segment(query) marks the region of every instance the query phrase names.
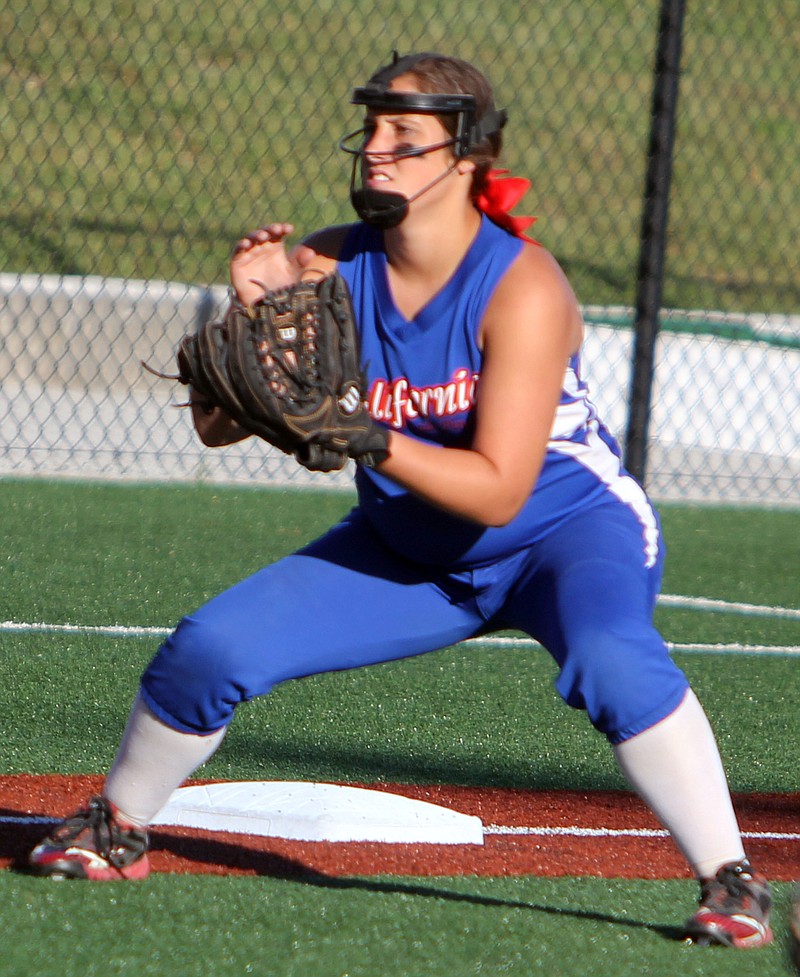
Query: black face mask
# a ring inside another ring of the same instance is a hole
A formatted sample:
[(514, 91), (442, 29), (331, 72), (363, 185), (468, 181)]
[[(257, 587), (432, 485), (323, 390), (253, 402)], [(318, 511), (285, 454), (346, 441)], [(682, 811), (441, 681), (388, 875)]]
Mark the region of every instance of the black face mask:
[(407, 216), (409, 204), (450, 174), (455, 168), (459, 160), (468, 156), (475, 145), (490, 136), (501, 131), (506, 121), (506, 112), (490, 106), (479, 121), (475, 121), (476, 105), (474, 96), (465, 94), (398, 92), (389, 89), (390, 81), (414, 68), (414, 64), (430, 56), (425, 54), (396, 57), (393, 63), (372, 77), (365, 87), (355, 89), (350, 103), (381, 111), (456, 116), (456, 133), (454, 137), (441, 143), (403, 151), (393, 155), (392, 160), (420, 155), (452, 145), (455, 159), (451, 166), (409, 199), (400, 194), (356, 186), (357, 172), (365, 157), (362, 144), (351, 147), (352, 140), (360, 140), (364, 133), (363, 129), (345, 136), (340, 142), (339, 147), (355, 157), (350, 182), (350, 200), (357, 214), (365, 222), (384, 229), (396, 226)]
[(409, 200), (401, 194), (366, 188), (351, 188), (350, 195), (351, 204), (361, 220), (382, 230), (393, 228), (403, 221), (408, 214)]
[[(457, 165), (456, 160), (447, 169), (410, 197), (394, 192), (356, 186), (357, 173), (363, 163), (365, 156), (363, 149), (353, 150), (346, 146), (347, 141), (354, 138), (360, 138), (364, 131), (363, 129), (344, 138), (339, 146), (355, 156), (351, 175), (350, 190), (351, 204), (362, 221), (385, 230), (396, 226), (406, 217), (410, 203), (417, 199), (451, 173)], [(440, 143), (406, 150), (391, 155), (392, 163), (399, 159), (422, 156), (428, 153), (454, 144), (454, 138)]]

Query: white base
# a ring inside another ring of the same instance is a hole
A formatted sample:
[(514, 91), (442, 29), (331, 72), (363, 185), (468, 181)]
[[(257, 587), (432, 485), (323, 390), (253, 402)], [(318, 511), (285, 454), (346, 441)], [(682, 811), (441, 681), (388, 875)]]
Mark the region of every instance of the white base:
[(234, 782), (185, 787), (176, 791), (152, 823), (156, 825), (176, 825), (220, 831), (307, 841), (362, 841), (398, 843), (483, 844), (483, 825), (480, 818), (463, 814), (431, 803), (381, 791), (321, 783), (291, 782)]

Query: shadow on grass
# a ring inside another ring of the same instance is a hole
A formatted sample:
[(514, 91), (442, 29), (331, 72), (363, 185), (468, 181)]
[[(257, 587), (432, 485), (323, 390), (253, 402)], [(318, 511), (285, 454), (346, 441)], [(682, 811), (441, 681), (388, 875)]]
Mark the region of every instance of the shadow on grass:
[(342, 878), (323, 876), (302, 879), (304, 883), (332, 889), (356, 889), (390, 895), (395, 894), (457, 902), (479, 906), (522, 910), (549, 915), (606, 923), (617, 926), (647, 930), (671, 941), (680, 941), (684, 934), (680, 928), (651, 923), (621, 915), (617, 915), (562, 906), (545, 905), (525, 900), (505, 899), (444, 888), (439, 884), (424, 884), (353, 878)]
[(338, 891), (356, 890), (383, 895), (402, 895), (478, 906), (518, 910), (605, 923), (626, 928), (635, 928), (650, 931), (669, 941), (681, 940), (683, 933), (678, 928), (633, 919), (625, 915), (578, 909), (567, 906), (550, 906), (524, 900), (500, 898), (473, 892), (465, 892), (443, 886), (440, 881), (424, 882), (327, 874), (305, 864), (301, 860), (272, 852), (257, 851), (237, 844), (215, 839), (166, 836), (155, 833), (155, 843), (183, 858), (227, 867), (233, 870), (247, 869), (248, 874), (278, 879), (297, 884)]
[(605, 923), (619, 927), (640, 929), (652, 932), (666, 940), (675, 941), (682, 939), (684, 933), (679, 928), (644, 921), (621, 914), (614, 914), (565, 906), (545, 905), (527, 900), (509, 899), (472, 892), (465, 892), (443, 886), (440, 881), (422, 882), (379, 878), (329, 875), (305, 865), (300, 860), (269, 852), (258, 852), (226, 842), (206, 838), (160, 837), (159, 841), (167, 848), (183, 857), (228, 866), (232, 869), (241, 869), (245, 864), (249, 873), (283, 880), (296, 884), (337, 891), (355, 890), (383, 895), (397, 895), (445, 901), (476, 906), (517, 910), (546, 915)]
[[(437, 880), (429, 883), (378, 878), (330, 875), (308, 866), (299, 859), (273, 852), (255, 850), (247, 846), (208, 837), (178, 837), (156, 831), (151, 834), (153, 853), (164, 852), (189, 862), (218, 867), (215, 874), (242, 873), (286, 881), (295, 884), (336, 891), (356, 890), (382, 895), (396, 895), (438, 900), (475, 906), (518, 910), (538, 914), (604, 923), (620, 927), (647, 930), (667, 940), (676, 941), (681, 939), (683, 933), (677, 928), (632, 918), (626, 915), (543, 904), (521, 899), (504, 898), (449, 888)], [(27, 861), (28, 852), (49, 829), (40, 825), (7, 825), (0, 827), (0, 864), (8, 865), (9, 870), (17, 874), (31, 876)], [(0, 816), (19, 813), (2, 810)]]

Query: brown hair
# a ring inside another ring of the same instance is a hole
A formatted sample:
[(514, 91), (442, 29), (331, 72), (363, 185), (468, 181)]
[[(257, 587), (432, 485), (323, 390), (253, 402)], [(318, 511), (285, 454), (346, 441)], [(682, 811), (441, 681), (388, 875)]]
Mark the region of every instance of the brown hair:
[[(421, 92), (433, 94), (462, 94), (475, 96), (476, 102), (476, 121), (480, 120), (487, 111), (493, 108), (493, 92), (490, 84), (484, 75), (471, 64), (458, 58), (435, 54), (422, 57), (410, 66), (406, 73), (414, 76)], [(498, 131), (479, 142), (470, 152), (469, 157), (476, 165), (472, 186), (472, 193), (475, 197), (483, 190), (486, 176), (495, 163), (502, 149), (502, 134)], [(436, 116), (451, 135), (456, 135), (456, 117), (451, 114)]]

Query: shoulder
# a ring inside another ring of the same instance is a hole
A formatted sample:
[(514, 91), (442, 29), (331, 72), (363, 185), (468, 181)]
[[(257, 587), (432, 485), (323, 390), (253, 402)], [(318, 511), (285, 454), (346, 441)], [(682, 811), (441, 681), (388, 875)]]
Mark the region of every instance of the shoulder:
[(575, 298), (572, 289), (562, 268), (551, 252), (541, 245), (525, 242), (519, 254), (511, 264), (500, 285), (532, 293), (553, 290), (561, 292), (572, 300)]
[(293, 256), (302, 270), (318, 269), (327, 273), (334, 270), (346, 240), (355, 224), (344, 224), (326, 227), (307, 236), (294, 250)]
[(583, 331), (581, 315), (577, 299), (565, 273), (553, 255), (545, 248), (537, 244), (526, 243), (499, 282), (486, 311), (481, 333), (486, 336), (503, 324), (502, 329), (544, 329), (562, 332), (572, 353), (580, 346)]

